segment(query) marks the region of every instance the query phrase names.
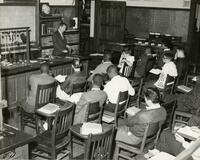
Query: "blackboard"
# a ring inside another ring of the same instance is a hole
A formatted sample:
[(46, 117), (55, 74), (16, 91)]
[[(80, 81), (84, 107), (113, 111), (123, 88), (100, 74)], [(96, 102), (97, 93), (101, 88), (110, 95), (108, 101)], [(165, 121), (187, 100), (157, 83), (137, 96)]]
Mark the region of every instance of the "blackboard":
[(133, 34), (137, 37), (142, 37), (147, 38), (149, 34), (149, 32), (158, 32), (162, 34), (170, 34), (174, 36), (180, 36), (183, 38), (183, 42), (187, 40), (188, 29), (189, 21), (189, 14), (190, 14), (189, 10), (170, 9), (152, 8), (129, 7), (128, 7), (126, 9), (126, 29), (128, 29), (129, 33)]

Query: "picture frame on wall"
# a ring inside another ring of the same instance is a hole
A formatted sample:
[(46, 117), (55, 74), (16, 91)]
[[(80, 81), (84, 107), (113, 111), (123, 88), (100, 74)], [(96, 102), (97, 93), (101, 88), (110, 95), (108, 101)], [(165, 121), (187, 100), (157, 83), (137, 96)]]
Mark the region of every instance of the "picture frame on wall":
[(44, 17), (49, 16), (51, 16), (51, 9), (49, 3), (40, 3), (40, 16)]

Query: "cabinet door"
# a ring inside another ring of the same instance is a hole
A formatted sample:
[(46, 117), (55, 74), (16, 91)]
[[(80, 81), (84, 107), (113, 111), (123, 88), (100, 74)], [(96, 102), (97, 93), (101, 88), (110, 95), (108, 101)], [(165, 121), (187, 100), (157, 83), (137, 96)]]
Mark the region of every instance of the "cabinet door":
[(3, 77), (1, 78), (1, 82), (2, 86), (1, 84), (2, 88), (2, 99), (6, 99), (6, 92), (5, 88), (6, 90), (5, 84), (6, 86), (5, 81), (5, 77)]
[(7, 90), (7, 96), (8, 104), (10, 107), (16, 104), (17, 102), (17, 80), (16, 76), (11, 76), (7, 77), (7, 87), (6, 92)]
[(99, 43), (99, 44), (103, 41), (104, 41), (123, 42), (124, 38), (124, 28), (125, 24), (126, 8), (126, 3), (124, 2), (114, 2), (108, 1), (110, 2), (101, 1), (99, 15), (99, 22), (96, 23), (100, 24), (98, 26), (98, 35), (97, 40)]
[(27, 74), (21, 74), (17, 75), (17, 102), (19, 102), (24, 99), (25, 99), (28, 91), (28, 85), (27, 80), (28, 82), (28, 78)]

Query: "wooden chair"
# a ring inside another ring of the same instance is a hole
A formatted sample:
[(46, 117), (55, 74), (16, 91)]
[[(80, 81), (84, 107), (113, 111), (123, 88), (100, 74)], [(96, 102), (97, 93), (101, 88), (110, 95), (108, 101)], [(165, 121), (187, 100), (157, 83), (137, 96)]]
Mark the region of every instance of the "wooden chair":
[(75, 93), (82, 92), (86, 91), (85, 90), (86, 84), (86, 82), (82, 82), (84, 83), (73, 84), (72, 86), (72, 90), (70, 94), (71, 95)]
[[(38, 85), (36, 94), (35, 107), (35, 111), (45, 105), (49, 103), (53, 103), (55, 102), (56, 94), (56, 86), (57, 86), (56, 82), (52, 82), (54, 83), (42, 85)], [(30, 113), (26, 112), (22, 107), (21, 109), (21, 129), (23, 130), (25, 125), (35, 129), (36, 128), (35, 113)]]
[(176, 100), (174, 101), (170, 101), (172, 102), (162, 104), (162, 105), (165, 109), (167, 113), (167, 115), (164, 125), (163, 123), (163, 128), (168, 128), (169, 126), (170, 130), (172, 130), (172, 126), (173, 118), (175, 111), (175, 110), (177, 106), (177, 101)]
[[(53, 125), (52, 130), (50, 130), (46, 131), (41, 134), (37, 135), (36, 140), (37, 144), (36, 148), (31, 152), (32, 156), (37, 156), (49, 159), (56, 159), (58, 154), (59, 153), (64, 150), (66, 149), (66, 147), (70, 142), (70, 128), (72, 124), (73, 120), (74, 112), (74, 104), (71, 104), (69, 107), (65, 108), (63, 108), (57, 111), (56, 114), (55, 118), (52, 124)], [(71, 153), (68, 151), (61, 157), (63, 158)], [(37, 123), (37, 128), (39, 127), (38, 124), (40, 123)]]
[(116, 105), (114, 114), (110, 112), (106, 111), (104, 111), (104, 114), (108, 115), (112, 117), (114, 117), (114, 123), (117, 128), (118, 124), (118, 118), (121, 117), (125, 119), (126, 117), (125, 111), (126, 111), (129, 101), (129, 96), (128, 91), (124, 91), (126, 92), (119, 92), (117, 103)]
[[(119, 141), (116, 141), (116, 146), (114, 158), (116, 160), (118, 160), (120, 156), (121, 157), (124, 159), (131, 160), (134, 158), (129, 156), (122, 153), (119, 151), (124, 150), (130, 152), (130, 153), (135, 155), (136, 154), (143, 154), (145, 149), (150, 146), (153, 148), (156, 145), (158, 138), (159, 137), (163, 122), (161, 120), (160, 122), (150, 123), (146, 124), (144, 135), (143, 135), (141, 143), (140, 143), (137, 145), (133, 145), (127, 144), (123, 142)], [(149, 128), (152, 127), (154, 128), (154, 131), (150, 133), (150, 132)], [(153, 142), (153, 146), (152, 144)]]
[(187, 125), (189, 120), (192, 116), (192, 114), (180, 111), (178, 111), (176, 110), (173, 117), (172, 128), (173, 131), (176, 124), (177, 123), (183, 124)]
[[(74, 158), (74, 159), (89, 160), (110, 160), (111, 158), (111, 152), (113, 141), (115, 131), (115, 127), (114, 126), (111, 128), (106, 130), (99, 134), (91, 134), (88, 136), (86, 142), (85, 140), (84, 154), (83, 154), (79, 156)], [(81, 133), (79, 136), (82, 137)]]
[(136, 61), (134, 61), (132, 66), (129, 66), (125, 63), (123, 66), (122, 72), (121, 75), (127, 78), (129, 78), (133, 77), (133, 76), (135, 69), (136, 65)]
[(102, 117), (102, 115), (103, 107), (100, 107), (99, 102), (95, 102), (93, 103), (89, 103), (86, 111), (85, 122), (88, 122), (93, 121), (99, 123), (101, 123)]

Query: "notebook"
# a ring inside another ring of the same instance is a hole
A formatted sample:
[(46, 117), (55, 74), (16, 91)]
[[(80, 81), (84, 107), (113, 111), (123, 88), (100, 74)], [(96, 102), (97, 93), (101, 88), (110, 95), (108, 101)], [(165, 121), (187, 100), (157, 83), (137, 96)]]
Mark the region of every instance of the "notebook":
[(83, 124), (81, 128), (81, 134), (86, 135), (93, 134), (97, 134), (102, 133), (102, 125), (97, 123), (86, 122), (84, 123)]
[(114, 121), (114, 117), (110, 115), (106, 114), (103, 114), (102, 121), (107, 122), (105, 123), (110, 123)]
[(162, 72), (161, 71), (160, 69), (151, 69), (149, 72), (153, 74), (158, 75)]
[(186, 126), (185, 127), (178, 129), (177, 133), (183, 137), (188, 139), (191, 140), (195, 140), (200, 137), (200, 130), (198, 129), (194, 130), (192, 127)]
[(129, 107), (131, 108), (127, 108), (126, 113), (131, 116), (133, 116), (141, 110), (141, 109), (134, 107)]
[(189, 92), (193, 89), (191, 88), (190, 88), (184, 85), (179, 85), (177, 88), (185, 92)]
[(48, 114), (52, 114), (56, 112), (56, 111), (60, 109), (58, 105), (51, 103), (49, 103), (39, 109), (37, 111), (41, 113)]
[(57, 75), (55, 78), (58, 82), (63, 83), (65, 80), (67, 76), (68, 75)]

